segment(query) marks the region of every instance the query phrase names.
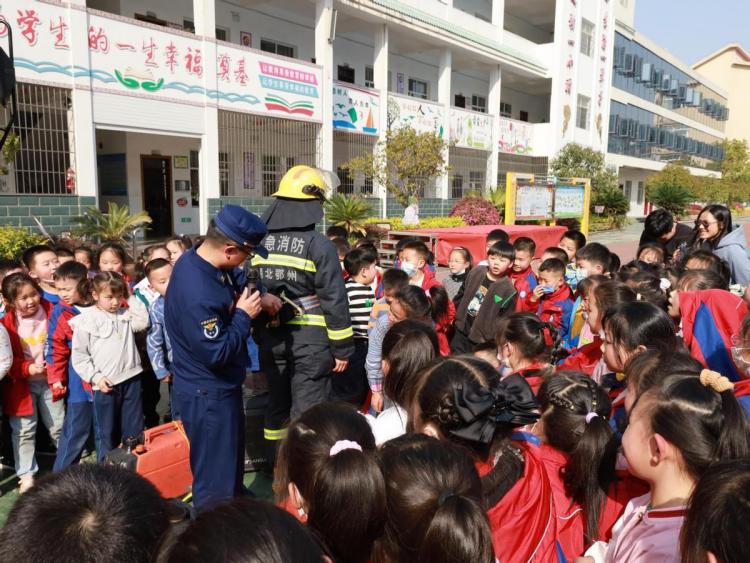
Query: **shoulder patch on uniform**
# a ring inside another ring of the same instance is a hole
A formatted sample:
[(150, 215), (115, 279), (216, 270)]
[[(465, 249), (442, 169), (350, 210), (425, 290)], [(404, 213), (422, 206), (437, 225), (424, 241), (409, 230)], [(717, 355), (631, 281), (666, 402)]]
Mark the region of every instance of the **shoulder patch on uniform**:
[(522, 299), (526, 297), (527, 293), (526, 291), (521, 291), (519, 295), (520, 298)]
[(213, 317), (200, 322), (200, 324), (203, 328), (203, 333), (205, 337), (209, 339), (213, 339), (217, 337), (219, 333), (219, 327), (218, 322), (219, 322), (217, 317)]

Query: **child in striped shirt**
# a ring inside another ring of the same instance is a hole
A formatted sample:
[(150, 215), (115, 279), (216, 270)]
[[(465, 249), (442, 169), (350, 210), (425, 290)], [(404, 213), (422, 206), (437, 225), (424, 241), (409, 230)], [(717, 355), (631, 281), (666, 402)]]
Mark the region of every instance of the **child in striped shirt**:
[(376, 265), (377, 255), (368, 247), (354, 249), (348, 252), (344, 259), (344, 266), (349, 276), (345, 284), (349, 306), (352, 327), (354, 335), (355, 350), (353, 355), (349, 358), (349, 363), (345, 372), (334, 376), (332, 382), (332, 391), (334, 399), (346, 401), (358, 406), (362, 405), (367, 396), (369, 388), (365, 368), (365, 361), (368, 346), (367, 335), (368, 323), (375, 300), (375, 296), (371, 286), (376, 276)]

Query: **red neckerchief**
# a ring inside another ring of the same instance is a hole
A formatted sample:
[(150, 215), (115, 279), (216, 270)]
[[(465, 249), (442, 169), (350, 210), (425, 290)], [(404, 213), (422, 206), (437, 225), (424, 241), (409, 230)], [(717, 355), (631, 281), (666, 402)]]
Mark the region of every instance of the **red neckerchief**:
[(542, 370), (550, 367), (550, 364), (544, 363), (534, 363), (529, 366), (525, 368), (512, 372), (525, 378), (530, 377), (537, 377), (537, 373), (528, 373)]

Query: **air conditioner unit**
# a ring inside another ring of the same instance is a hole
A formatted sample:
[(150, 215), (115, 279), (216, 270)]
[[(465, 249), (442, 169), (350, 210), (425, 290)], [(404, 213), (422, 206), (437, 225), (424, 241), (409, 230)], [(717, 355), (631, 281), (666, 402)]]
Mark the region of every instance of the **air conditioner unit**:
[(613, 54), (613, 69), (620, 69), (624, 66), (624, 62), (625, 48), (622, 46), (615, 46)]
[(653, 64), (651, 63), (644, 62), (641, 67), (641, 71), (638, 76), (637, 81), (640, 83), (651, 83), (654, 70)]
[(671, 75), (667, 74), (668, 73), (663, 73), (661, 82), (657, 89), (659, 92), (666, 93), (669, 91), (671, 80)]
[(635, 66), (634, 57), (632, 54), (626, 54), (624, 58), (624, 64), (622, 70), (622, 74), (626, 76), (632, 76), (634, 73), (634, 64)]
[(652, 74), (651, 86), (658, 89), (662, 83), (664, 74), (664, 70), (654, 70)]

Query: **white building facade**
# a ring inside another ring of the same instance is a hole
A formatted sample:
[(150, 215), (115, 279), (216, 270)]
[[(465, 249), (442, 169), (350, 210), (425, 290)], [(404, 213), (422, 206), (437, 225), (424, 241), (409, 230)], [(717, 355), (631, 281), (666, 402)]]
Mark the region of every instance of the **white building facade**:
[(655, 43), (637, 32), (634, 27), (635, 0), (614, 0), (616, 4), (616, 26), (614, 44), (608, 144), (606, 162), (618, 172), (620, 186), (631, 203), (630, 215), (638, 217), (647, 214), (650, 208), (645, 193), (646, 178), (673, 162), (684, 164), (694, 176), (721, 176), (720, 169), (723, 156), (722, 141), (726, 139), (725, 128), (729, 115), (727, 93), (706, 79)]
[(350, 158), (373, 150), (389, 128), (404, 126), (437, 132), (451, 143), (447, 155), (450, 172), (427, 189), (421, 202), (421, 215), (447, 214), (454, 200), (469, 192), (504, 184), (507, 171), (547, 174), (549, 161), (566, 143), (577, 142), (603, 151), (607, 149), (613, 46), (615, 33), (614, 0), (153, 0), (4, 0), (0, 10), (13, 29), (19, 108), (16, 130), (22, 144), (9, 175), (0, 178), (0, 222), (33, 227), (35, 217), (52, 230), (70, 230), (69, 218), (92, 204), (104, 209), (110, 201), (129, 205), (131, 211), (147, 210), (155, 220), (151, 236), (203, 232), (214, 213), (226, 202), (236, 202), (261, 212), (282, 175), (292, 165), (305, 163), (340, 172), (341, 192), (362, 194), (383, 217), (403, 212), (381, 187), (351, 176), (339, 167)]

